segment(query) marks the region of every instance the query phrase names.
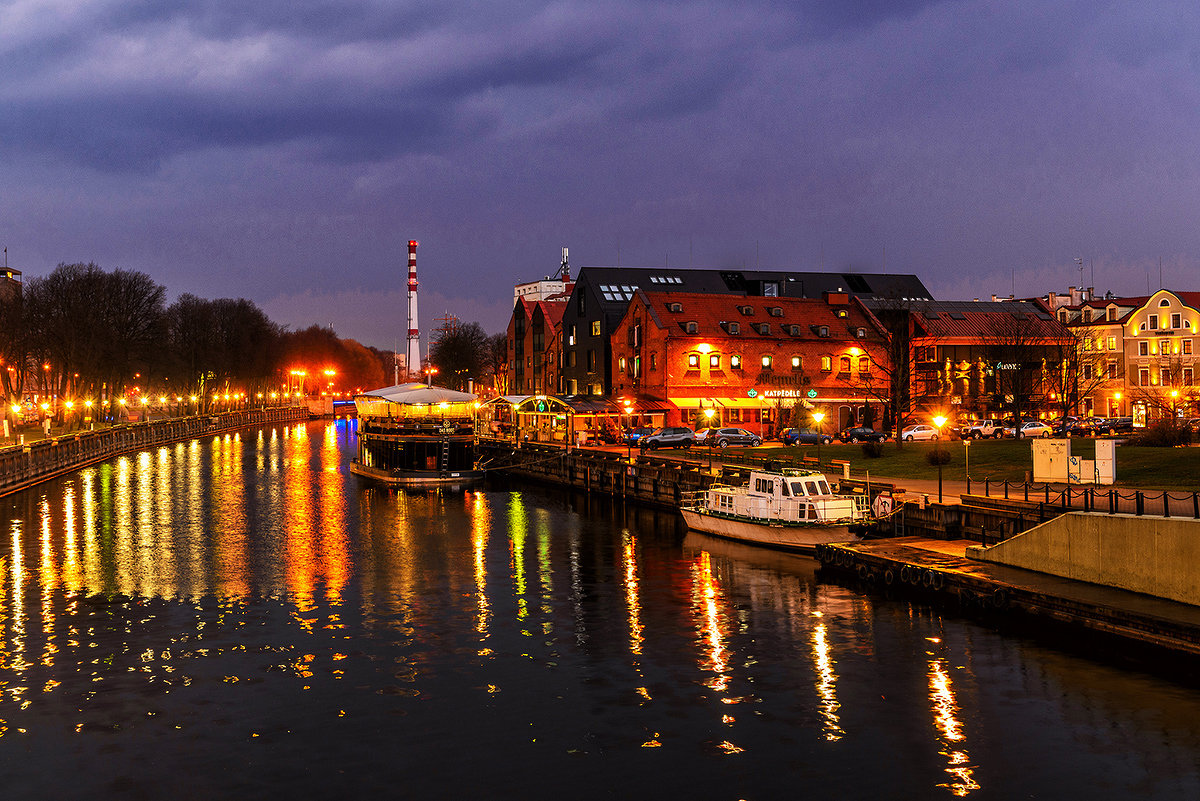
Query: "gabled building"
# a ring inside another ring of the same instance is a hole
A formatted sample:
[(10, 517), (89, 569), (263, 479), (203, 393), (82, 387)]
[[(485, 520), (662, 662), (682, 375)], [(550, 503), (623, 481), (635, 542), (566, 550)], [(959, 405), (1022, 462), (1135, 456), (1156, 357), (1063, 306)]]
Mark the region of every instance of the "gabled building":
[(821, 298), (735, 295), (636, 289), (611, 336), (613, 399), (640, 406), (651, 400), (670, 403), (666, 425), (740, 425), (767, 436), (791, 424), (792, 406), (825, 411), (824, 429), (833, 432), (855, 423), (877, 420), (882, 412), (880, 379), (884, 380), (882, 332), (869, 313), (847, 293), (828, 292)]
[(580, 272), (563, 318), (564, 394), (608, 395), (613, 391), (613, 355), (610, 345), (610, 336), (636, 292), (708, 294), (821, 300), (828, 292), (862, 299), (897, 299), (906, 302), (930, 299), (930, 293), (914, 275), (785, 271), (585, 267)]
[(560, 362), (561, 320), (567, 302), (530, 301), (523, 297), (517, 300), (507, 331), (508, 363), (508, 394), (553, 394), (560, 391)]
[(1149, 296), (1095, 298), (1078, 304), (1062, 306), (1057, 311), (1058, 318), (1077, 334), (1092, 366), (1089, 374), (1105, 377), (1087, 390), (1087, 407), (1092, 413), (1104, 416), (1132, 416), (1139, 425), (1156, 418), (1200, 413), (1200, 389), (1197, 385), (1200, 368), (1196, 351), (1200, 338), (1200, 292), (1179, 292), (1162, 289)]

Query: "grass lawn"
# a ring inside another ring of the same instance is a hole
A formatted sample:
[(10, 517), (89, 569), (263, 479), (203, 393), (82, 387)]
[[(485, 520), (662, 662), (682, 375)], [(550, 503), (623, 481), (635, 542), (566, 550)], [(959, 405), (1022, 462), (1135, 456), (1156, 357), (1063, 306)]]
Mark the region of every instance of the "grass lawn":
[[(1154, 448), (1117, 445), (1117, 484), (1151, 489), (1200, 490), (1200, 448)], [(869, 471), (872, 475), (891, 477), (936, 478), (938, 469), (926, 461), (926, 455), (936, 444), (930, 442), (906, 443), (900, 449), (895, 442), (884, 443), (881, 457), (869, 458), (863, 454), (862, 445), (837, 443), (820, 446), (820, 459), (825, 470), (833, 459), (850, 461), (853, 472)], [(1025, 471), (1032, 471), (1032, 452), (1030, 440), (976, 440), (969, 445), (969, 467), (972, 481), (1024, 481)], [(722, 455), (734, 460), (740, 457), (777, 460), (783, 466), (802, 466), (802, 456), (817, 456), (816, 445), (729, 449)], [(951, 461), (942, 467), (945, 480), (965, 480), (968, 454), (966, 442), (955, 440), (940, 443), (951, 451)], [(1083, 438), (1071, 440), (1071, 455), (1089, 459), (1094, 458), (1095, 440)], [(696, 449), (691, 454), (704, 456), (704, 449)]]

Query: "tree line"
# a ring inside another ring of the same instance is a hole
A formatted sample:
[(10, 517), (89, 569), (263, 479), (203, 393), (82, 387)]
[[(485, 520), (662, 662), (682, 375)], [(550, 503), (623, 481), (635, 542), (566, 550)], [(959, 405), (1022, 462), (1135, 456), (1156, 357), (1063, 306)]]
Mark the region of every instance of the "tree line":
[[(250, 399), (289, 387), (311, 393), (327, 388), (330, 382), (343, 391), (377, 388), (392, 383), (393, 354), (338, 337), (332, 329), (316, 325), (294, 332), (274, 322), (251, 301), (244, 299), (206, 299), (185, 293), (168, 306), (166, 289), (143, 273), (118, 269), (106, 272), (94, 263), (60, 264), (48, 275), (8, 287), (0, 296), (0, 380), (9, 415), (14, 405), (34, 399), (105, 402), (141, 393), (145, 397), (191, 398), (205, 405), (214, 393), (242, 393)], [(290, 374), (300, 368), (308, 374), (302, 378)], [(324, 375), (325, 369), (336, 370), (336, 376)]]

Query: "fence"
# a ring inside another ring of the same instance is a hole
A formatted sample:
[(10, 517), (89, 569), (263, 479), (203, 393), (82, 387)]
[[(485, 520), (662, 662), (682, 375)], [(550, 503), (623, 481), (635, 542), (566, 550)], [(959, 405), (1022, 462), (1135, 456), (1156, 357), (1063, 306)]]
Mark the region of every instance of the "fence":
[(997, 483), (995, 488), (997, 495), (993, 496), (993, 486), (991, 480), (984, 480), (984, 497), (1002, 497), (1007, 500), (1016, 498), (1028, 502), (1040, 502), (1061, 507), (1067, 510), (1144, 515), (1160, 515), (1166, 517), (1190, 517), (1200, 520), (1200, 491), (1173, 492), (1166, 490), (1161, 491), (1106, 489), (1083, 486), (1007, 482)]
[(216, 415), (179, 418), (149, 422), (118, 425), (111, 428), (63, 436), (22, 446), (14, 446), (0, 450), (0, 495), (11, 493), (84, 466), (125, 453), (163, 444), (265, 424), (307, 419), (310, 413), (303, 407), (278, 407), (228, 412)]

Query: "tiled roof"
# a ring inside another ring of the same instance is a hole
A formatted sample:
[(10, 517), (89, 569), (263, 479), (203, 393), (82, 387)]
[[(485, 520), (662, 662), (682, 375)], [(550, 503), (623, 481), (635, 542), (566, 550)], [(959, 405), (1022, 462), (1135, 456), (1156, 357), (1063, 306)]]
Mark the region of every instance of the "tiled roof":
[[(728, 295), (670, 292), (641, 292), (656, 319), (675, 336), (730, 336), (728, 323), (737, 323), (740, 330), (736, 337), (759, 338), (823, 339), (818, 334), (819, 326), (828, 326), (830, 338), (857, 338), (854, 329), (866, 328), (866, 339), (878, 339), (878, 334), (863, 312), (852, 304), (833, 306), (821, 299)], [(686, 325), (695, 321), (697, 329), (695, 334), (686, 334)], [(800, 325), (799, 334), (792, 336), (786, 326)], [(758, 330), (761, 324), (769, 324), (769, 333), (764, 335)], [(671, 311), (673, 304), (679, 304), (681, 311)], [(846, 317), (837, 316), (837, 311), (846, 311)], [(778, 315), (771, 314), (770, 309), (782, 310)]]
[(1021, 336), (1031, 338), (1056, 338), (1070, 336), (1066, 328), (1040, 305), (1018, 301), (988, 302), (935, 302), (913, 305), (910, 310), (918, 328), (918, 336), (927, 336), (936, 338), (976, 340), (994, 336), (1003, 336), (1011, 327), (1011, 322), (1023, 321)]

